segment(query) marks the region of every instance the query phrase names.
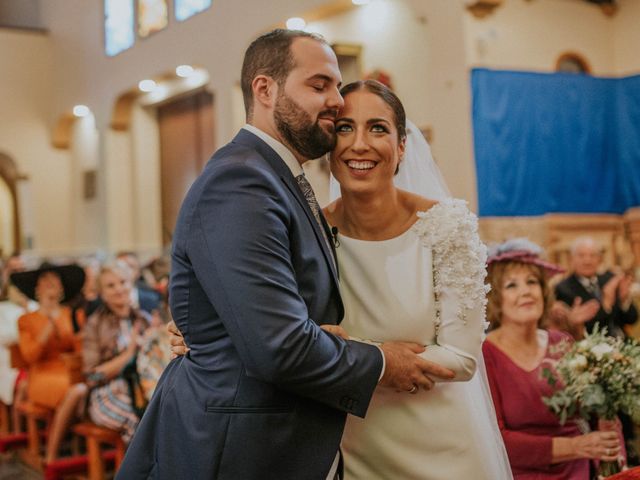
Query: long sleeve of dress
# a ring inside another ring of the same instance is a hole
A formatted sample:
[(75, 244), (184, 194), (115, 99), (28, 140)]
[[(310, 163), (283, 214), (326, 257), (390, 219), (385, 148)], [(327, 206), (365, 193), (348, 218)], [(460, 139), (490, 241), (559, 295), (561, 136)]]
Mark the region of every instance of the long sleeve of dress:
[(424, 240), (425, 246), (431, 248), (433, 256), (434, 289), (436, 304), (436, 343), (427, 347), (421, 357), (453, 370), (456, 375), (453, 381), (468, 381), (474, 374), (484, 337), (486, 294), (485, 277), (486, 249), (478, 235), (477, 219), (467, 208), (464, 201), (451, 199), (434, 206), (428, 211), (420, 215), (425, 221), (418, 222), (417, 226)]
[(99, 313), (96, 313), (87, 320), (83, 330), (82, 346), (83, 364), (83, 370), (85, 374), (89, 374), (93, 372), (96, 367), (102, 362), (100, 350), (100, 341), (98, 331), (98, 326), (100, 319)]
[(40, 358), (44, 351), (45, 345), (38, 341), (38, 333), (34, 327), (33, 314), (25, 314), (20, 317), (18, 321), (19, 341), (19, 346), (20, 352), (27, 363), (30, 364), (36, 363)]

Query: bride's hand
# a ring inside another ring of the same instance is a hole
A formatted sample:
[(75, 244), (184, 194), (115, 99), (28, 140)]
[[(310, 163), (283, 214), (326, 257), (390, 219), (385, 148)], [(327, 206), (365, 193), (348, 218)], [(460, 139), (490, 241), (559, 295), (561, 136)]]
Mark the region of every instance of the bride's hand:
[(344, 339), (347, 340), (349, 339), (349, 336), (345, 329), (338, 325), (321, 325), (320, 328), (327, 332)]

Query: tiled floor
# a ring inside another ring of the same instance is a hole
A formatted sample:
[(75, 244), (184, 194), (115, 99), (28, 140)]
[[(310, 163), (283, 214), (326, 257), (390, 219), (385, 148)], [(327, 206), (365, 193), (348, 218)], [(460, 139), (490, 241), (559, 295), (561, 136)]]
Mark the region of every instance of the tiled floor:
[(43, 476), (40, 474), (17, 462), (13, 461), (0, 460), (0, 480), (42, 480)]

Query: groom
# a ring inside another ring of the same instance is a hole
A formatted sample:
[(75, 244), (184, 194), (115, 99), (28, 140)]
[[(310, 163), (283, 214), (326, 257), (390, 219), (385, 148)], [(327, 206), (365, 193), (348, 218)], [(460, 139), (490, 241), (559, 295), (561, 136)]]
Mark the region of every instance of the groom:
[(338, 90), (341, 78), (335, 54), (321, 37), (299, 31), (275, 30), (255, 40), (245, 54), (241, 81), (248, 123), (231, 142), (218, 151), (190, 190), (182, 206), (174, 236), (170, 298), (173, 316), (191, 350), (188, 355), (173, 361), (165, 371), (118, 474), (117, 479), (298, 479), (321, 480), (337, 478), (339, 471), (339, 445), (347, 413), (363, 417), (377, 384), (408, 391), (431, 385), (427, 374), (448, 376), (448, 372), (419, 358), (420, 346), (398, 342), (385, 343), (381, 347), (345, 340), (321, 331), (319, 324), (337, 325), (344, 312), (338, 288), (337, 270), (328, 228), (301, 167), (306, 160), (322, 156), (335, 146), (334, 120), (343, 102)]

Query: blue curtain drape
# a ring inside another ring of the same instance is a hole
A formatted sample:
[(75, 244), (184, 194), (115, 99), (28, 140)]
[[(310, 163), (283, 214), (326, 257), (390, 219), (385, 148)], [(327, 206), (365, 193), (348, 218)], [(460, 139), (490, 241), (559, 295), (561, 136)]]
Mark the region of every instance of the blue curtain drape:
[(622, 213), (629, 207), (640, 205), (640, 76), (615, 79), (556, 73), (551, 74), (474, 69), (472, 77), (474, 145), (478, 186), (479, 216), (522, 216), (539, 215), (551, 212), (593, 213), (597, 212)]

